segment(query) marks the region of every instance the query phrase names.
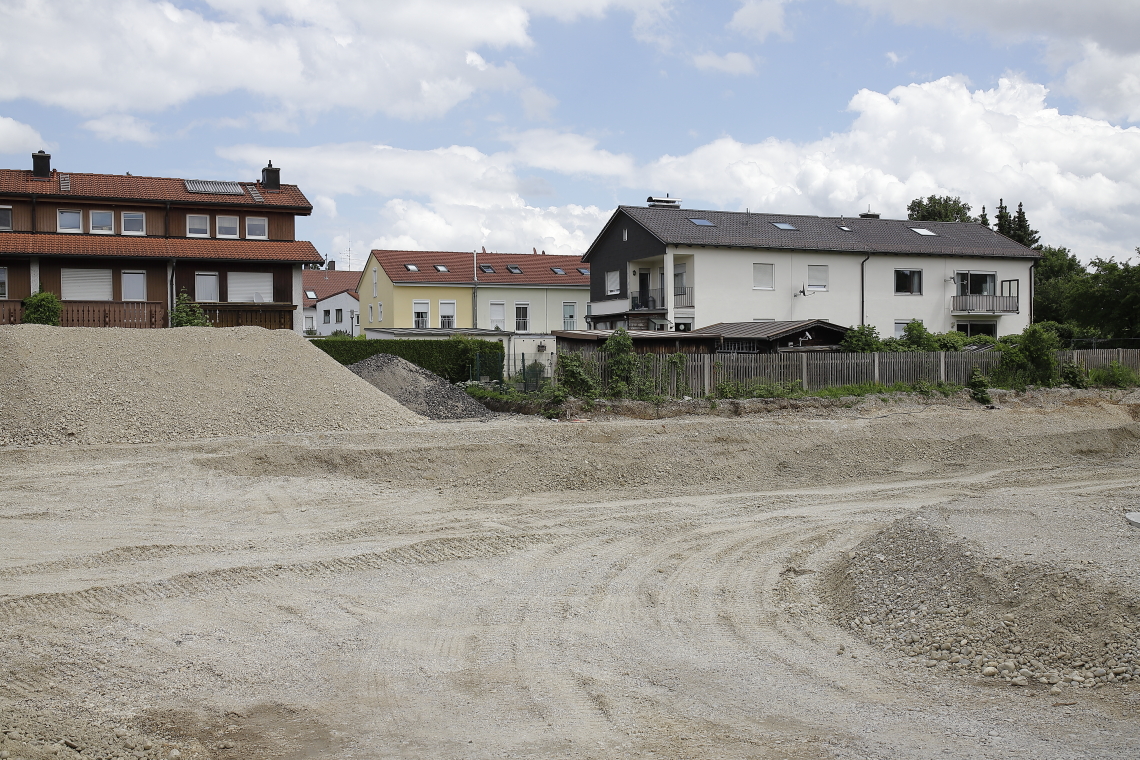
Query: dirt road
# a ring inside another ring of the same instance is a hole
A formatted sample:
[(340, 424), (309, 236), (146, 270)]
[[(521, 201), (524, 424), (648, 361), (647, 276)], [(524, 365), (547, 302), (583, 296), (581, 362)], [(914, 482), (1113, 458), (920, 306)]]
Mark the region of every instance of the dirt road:
[[(1140, 757), (1140, 684), (1126, 681), (1136, 656), (1140, 530), (1128, 528), (1121, 514), (1135, 509), (1140, 430), (1128, 405), (1088, 401), (1049, 408), (992, 410), (897, 406), (751, 418), (562, 423), (533, 419), (448, 423), (374, 433), (282, 436), (150, 445), (0, 449), (0, 724), (10, 758), (106, 757), (259, 758), (729, 758)], [(989, 630), (1043, 633), (1044, 618), (1057, 618), (1036, 656), (1048, 667), (1049, 645), (1101, 647), (1122, 670), (1118, 680), (1015, 684), (911, 653), (902, 632), (937, 633), (933, 607), (885, 611), (864, 623), (859, 605), (965, 589), (961, 562), (982, 560), (971, 576), (973, 606), (963, 619), (981, 652)], [(940, 548), (908, 561), (888, 555), (886, 547), (929, 540)], [(1069, 596), (1036, 594), (1037, 585), (1062, 577)], [(892, 565), (888, 576), (861, 570), (863, 560)]]

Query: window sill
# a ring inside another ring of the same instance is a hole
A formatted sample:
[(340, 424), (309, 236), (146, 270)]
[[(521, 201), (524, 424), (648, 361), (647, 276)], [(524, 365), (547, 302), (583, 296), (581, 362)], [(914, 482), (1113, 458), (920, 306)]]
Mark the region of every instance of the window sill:
[(90, 234), (95, 235), (112, 235), (116, 234), (112, 231), (100, 230), (91, 230)]
[(57, 229), (57, 233), (64, 234), (82, 234), (82, 230), (74, 229)]
[(775, 291), (774, 287), (754, 287), (751, 289), (758, 291)]
[(267, 240), (269, 239), (267, 235), (263, 236), (259, 236), (247, 235), (245, 239), (256, 240)]
[(124, 236), (144, 236), (147, 234), (144, 232), (122, 232), (121, 235)]
[(203, 238), (207, 239), (211, 237), (209, 234), (199, 234), (187, 233), (186, 238)]

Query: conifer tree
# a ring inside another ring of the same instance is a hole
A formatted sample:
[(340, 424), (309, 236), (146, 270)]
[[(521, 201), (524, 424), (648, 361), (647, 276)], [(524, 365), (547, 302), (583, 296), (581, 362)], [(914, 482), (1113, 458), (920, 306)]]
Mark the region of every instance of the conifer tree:
[(1019, 202), (1018, 209), (1012, 221), (1012, 230), (1008, 237), (1030, 248), (1038, 247), (1040, 238), (1039, 233), (1030, 227), (1023, 208), (1023, 204)]
[(997, 210), (995, 230), (1000, 234), (1012, 238), (1013, 228), (1013, 221), (1008, 209), (1004, 203), (1004, 199), (999, 199), (999, 204)]
[(977, 222), (983, 226), (989, 228), (991, 225), (988, 217), (986, 211), (985, 205), (983, 205), (980, 214), (977, 218)]

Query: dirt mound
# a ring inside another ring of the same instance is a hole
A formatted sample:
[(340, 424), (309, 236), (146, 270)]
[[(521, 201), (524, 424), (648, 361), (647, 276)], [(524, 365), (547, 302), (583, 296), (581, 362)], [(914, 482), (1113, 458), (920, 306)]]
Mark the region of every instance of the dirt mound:
[(494, 415), (491, 411), (443, 378), (425, 369), (394, 355), (386, 354), (377, 354), (369, 358), (349, 366), (348, 369), (408, 408), (426, 417), (438, 420), (484, 418)]
[(35, 325), (0, 326), (0, 384), (5, 389), (0, 400), (0, 446), (71, 442), (86, 443), (146, 442), (215, 436), (272, 434), (333, 430), (367, 430), (419, 423), (423, 420), (355, 376), (295, 333), (254, 328), (187, 328), (152, 330), (104, 328), (60, 328)]

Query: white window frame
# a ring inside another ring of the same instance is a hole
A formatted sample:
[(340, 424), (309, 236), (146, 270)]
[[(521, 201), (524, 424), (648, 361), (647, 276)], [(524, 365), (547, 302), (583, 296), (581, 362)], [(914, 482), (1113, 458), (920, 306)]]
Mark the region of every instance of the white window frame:
[(8, 221), (7, 225), (0, 225), (0, 230), (11, 231), (14, 226), (14, 221), (13, 217), (14, 215), (12, 206), (8, 205), (0, 205), (0, 211), (8, 210)]
[[(121, 211), (119, 220), (120, 226), (120, 234), (130, 236), (146, 236), (146, 216), (145, 212), (131, 211)], [(128, 214), (134, 215), (136, 214), (141, 218), (142, 224), (142, 231), (127, 231), (126, 218)]]
[[(113, 302), (113, 270), (109, 268), (95, 267), (91, 268), (81, 267), (62, 267), (61, 272), (61, 300), (70, 301), (90, 301)], [(96, 272), (104, 274), (100, 279), (104, 281), (107, 288), (106, 293), (106, 298), (75, 298), (75, 292), (68, 293), (68, 273), (78, 271), (90, 275)]]
[[(439, 324), (440, 328), (453, 329), (456, 327), (457, 311), (455, 300), (439, 300)], [(444, 316), (450, 316), (452, 325), (444, 325)], [(444, 314), (444, 306), (450, 306), (451, 314), (449, 315)]]
[[(494, 329), (497, 327), (502, 330), (506, 329), (505, 307), (506, 301), (489, 301), (488, 317), (490, 324), (490, 329)], [(502, 308), (502, 316), (497, 319), (494, 316), (494, 309), (497, 305)]]
[[(220, 273), (216, 271), (195, 271), (194, 300), (197, 303), (218, 303), (220, 298)], [(216, 299), (207, 301), (199, 297), (198, 286), (198, 278), (201, 277), (212, 277), (213, 279)]]
[[(430, 327), (431, 320), (430, 315), (430, 300), (413, 300), (412, 308), (413, 328), (424, 329)], [(416, 313), (424, 313), (425, 317), (421, 320), (416, 317)], [(424, 308), (419, 309), (420, 305)]]
[[(273, 276), (271, 272), (258, 272), (232, 271), (227, 274), (227, 302), (236, 303), (270, 303), (274, 301), (273, 282)], [(258, 284), (261, 290), (254, 290), (253, 297), (248, 300), (235, 298), (236, 294), (248, 287), (251, 280), (247, 279), (242, 283), (244, 277), (257, 275), (262, 282)], [(268, 275), (268, 284), (266, 285), (264, 279)], [(258, 295), (262, 295), (262, 301), (257, 300)]]
[[(807, 271), (806, 290), (817, 291), (829, 291), (829, 265), (816, 265), (807, 265)], [(812, 285), (812, 279), (813, 269), (816, 275), (817, 283)], [(820, 271), (822, 269), (822, 285), (818, 283)]]
[(332, 324), (332, 309), (324, 309), (322, 316), (322, 324)]
[(335, 324), (343, 324), (344, 318), (344, 312), (343, 308), (336, 308), (334, 316)]
[[(753, 269), (753, 290), (774, 290), (775, 273), (773, 263), (755, 262), (752, 264)], [(758, 278), (758, 274), (765, 271), (767, 272), (767, 285), (762, 284), (763, 277)]]
[(897, 319), (894, 322), (894, 337), (897, 339), (902, 339), (905, 334), (905, 327), (911, 322), (916, 320), (910, 319), (901, 320)]
[(0, 267), (0, 300), (6, 300), (8, 297), (8, 271), (7, 267)]
[[(90, 234), (111, 235), (115, 235), (115, 215), (113, 210), (105, 209), (90, 209), (88, 212), (88, 223)], [(94, 214), (101, 213), (109, 215), (110, 219), (110, 230), (96, 230), (94, 224)]]
[[(57, 209), (57, 232), (61, 233), (76, 234), (81, 234), (83, 231), (83, 214), (82, 210), (72, 209)], [(61, 225), (63, 213), (71, 213), (78, 214), (79, 218), (79, 227), (76, 229), (64, 229)]]
[[(211, 221), (209, 214), (186, 214), (186, 237), (210, 238)], [(201, 218), (206, 220), (206, 234), (190, 232), (191, 227), (191, 218)]]
[[(515, 332), (520, 332), (527, 333), (532, 332), (531, 327), (530, 308), (531, 304), (528, 300), (527, 302), (513, 302), (515, 313), (514, 321), (515, 323)], [(518, 310), (521, 308), (525, 309), (526, 316), (521, 320), (518, 315)], [(525, 323), (521, 329), (519, 328), (520, 321)]]
[[(125, 302), (127, 301), (136, 302), (143, 302), (147, 301), (147, 282), (145, 270), (122, 270), (120, 274), (121, 300)], [(127, 298), (127, 294), (126, 281), (127, 275), (142, 275), (143, 281), (143, 298)]]
[[(263, 239), (267, 240), (269, 238), (268, 231), (268, 217), (246, 217), (245, 222), (245, 231), (247, 239)], [(259, 221), (263, 223), (265, 232), (263, 235), (259, 235), (251, 234), (250, 229), (251, 223)]]
[[(577, 330), (578, 302), (567, 302), (563, 301), (563, 330)], [(567, 317), (567, 306), (571, 307), (571, 314)]]
[(605, 275), (606, 296), (620, 295), (620, 271), (615, 270), (613, 271), (607, 271)]
[(304, 328), (306, 332), (315, 331), (315, 315), (305, 315), (305, 324)]
[[(219, 215), (214, 219), (216, 235), (217, 238), (232, 239), (240, 239), (241, 219), (239, 216)], [(222, 234), (222, 220), (233, 220), (234, 234)]]
[(369, 311), (369, 324), (374, 322), (373, 316), (374, 318), (374, 307), (371, 303), (368, 307)]

